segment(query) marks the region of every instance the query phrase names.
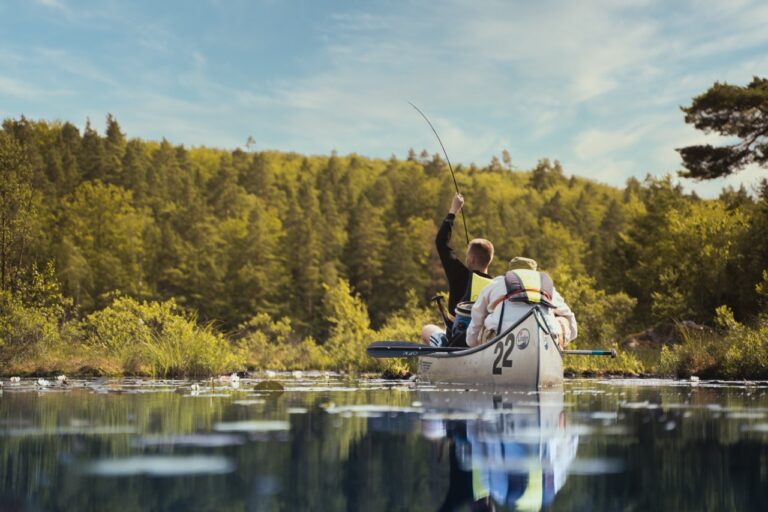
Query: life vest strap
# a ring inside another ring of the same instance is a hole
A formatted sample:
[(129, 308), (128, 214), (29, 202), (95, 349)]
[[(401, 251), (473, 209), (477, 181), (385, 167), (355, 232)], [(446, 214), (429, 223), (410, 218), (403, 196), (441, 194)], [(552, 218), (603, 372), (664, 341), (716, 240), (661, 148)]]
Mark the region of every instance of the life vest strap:
[(526, 297), (525, 292), (532, 292), (539, 293), (542, 295), (542, 299), (539, 303), (549, 307), (554, 307), (552, 304), (552, 297), (547, 293), (541, 290), (527, 288), (520, 291), (509, 293), (495, 300), (491, 305), (491, 309), (495, 309), (502, 302), (509, 299), (513, 302), (522, 302), (531, 303)]

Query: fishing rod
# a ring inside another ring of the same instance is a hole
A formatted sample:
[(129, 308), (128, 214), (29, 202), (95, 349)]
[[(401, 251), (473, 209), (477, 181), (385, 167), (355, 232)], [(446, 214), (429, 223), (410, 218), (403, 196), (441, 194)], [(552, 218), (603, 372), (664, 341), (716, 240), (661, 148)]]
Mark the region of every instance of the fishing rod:
[[(444, 146), (436, 130), (425, 114), (415, 105), (411, 101), (407, 102), (423, 117), (430, 127), (435, 135), (441, 147), (447, 162), (457, 194), (461, 194), (460, 193), (453, 169)], [(469, 245), (469, 238), (468, 231), (463, 209), (462, 208), (461, 213), (467, 245)]]

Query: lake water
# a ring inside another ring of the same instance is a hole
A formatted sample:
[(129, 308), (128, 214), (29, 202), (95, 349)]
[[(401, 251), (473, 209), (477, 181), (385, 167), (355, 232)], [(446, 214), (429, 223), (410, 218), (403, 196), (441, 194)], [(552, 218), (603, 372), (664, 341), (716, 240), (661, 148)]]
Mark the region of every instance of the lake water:
[(0, 511), (122, 511), (179, 510), (241, 511), (580, 510), (768, 510), (768, 386), (641, 380), (570, 380), (561, 391), (533, 392), (439, 387), (379, 380), (353, 381), (320, 375), (276, 377), (285, 387), (285, 392), (260, 392), (253, 389), (258, 380), (241, 379), (238, 389), (226, 382), (204, 382), (194, 391), (188, 382), (120, 380), (77, 381), (41, 388), (31, 379), (14, 385), (5, 379), (0, 404)]

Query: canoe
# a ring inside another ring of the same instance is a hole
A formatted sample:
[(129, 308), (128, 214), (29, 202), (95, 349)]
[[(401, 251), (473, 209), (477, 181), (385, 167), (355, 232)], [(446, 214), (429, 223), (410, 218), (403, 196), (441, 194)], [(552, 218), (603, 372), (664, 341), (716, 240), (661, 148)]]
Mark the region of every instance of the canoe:
[(431, 383), (448, 382), (452, 383), (475, 384), (536, 389), (563, 385), (563, 369), (562, 352), (554, 336), (550, 333), (542, 312), (538, 306), (534, 306), (524, 317), (494, 338), (482, 345), (458, 351), (431, 353), (419, 356), (417, 373), (420, 380)]

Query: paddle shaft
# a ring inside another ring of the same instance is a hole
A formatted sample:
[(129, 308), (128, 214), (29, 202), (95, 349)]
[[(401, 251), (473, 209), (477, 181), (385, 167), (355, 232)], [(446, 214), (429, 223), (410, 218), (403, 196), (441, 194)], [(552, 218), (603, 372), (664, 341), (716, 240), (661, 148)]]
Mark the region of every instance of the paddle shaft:
[(399, 341), (382, 341), (372, 343), (367, 347), (366, 351), (369, 356), (379, 358), (404, 357), (410, 357), (440, 353), (459, 351), (468, 349), (465, 347), (438, 347), (409, 342)]
[(562, 350), (563, 355), (577, 355), (600, 356), (610, 356), (614, 359), (616, 356), (616, 350), (607, 350), (599, 349), (591, 350), (587, 349), (581, 350), (576, 349), (572, 350)]
[[(368, 356), (379, 358), (404, 357), (413, 357), (438, 353), (454, 352), (458, 351), (467, 350), (467, 347), (437, 347), (415, 343), (400, 341), (383, 341), (370, 344), (367, 349)], [(616, 354), (615, 350), (594, 349), (594, 350), (584, 349), (586, 350), (563, 350), (561, 354), (568, 355), (609, 356), (616, 358)]]

